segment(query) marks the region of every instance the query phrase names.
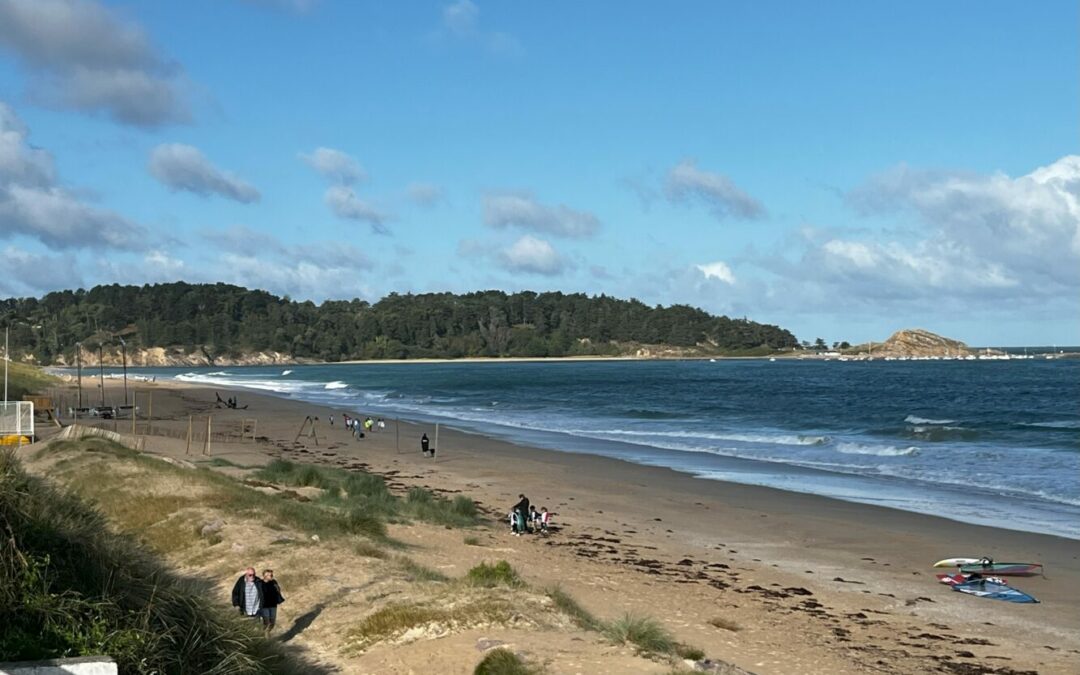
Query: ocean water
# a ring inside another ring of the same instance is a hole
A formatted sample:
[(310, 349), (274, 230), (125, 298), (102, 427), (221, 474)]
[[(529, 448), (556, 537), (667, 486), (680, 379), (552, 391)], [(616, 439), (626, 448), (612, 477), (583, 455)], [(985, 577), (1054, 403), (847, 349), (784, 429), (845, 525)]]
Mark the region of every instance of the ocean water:
[(1021, 361), (831, 362), (778, 360), (428, 363), (295, 366), (266, 368), (146, 369), (138, 373), (209, 385), (249, 388), (356, 412), (444, 424), (533, 446), (616, 457), (644, 464), (666, 466), (701, 477), (773, 487), (937, 515), (961, 521), (1080, 538), (1080, 359)]

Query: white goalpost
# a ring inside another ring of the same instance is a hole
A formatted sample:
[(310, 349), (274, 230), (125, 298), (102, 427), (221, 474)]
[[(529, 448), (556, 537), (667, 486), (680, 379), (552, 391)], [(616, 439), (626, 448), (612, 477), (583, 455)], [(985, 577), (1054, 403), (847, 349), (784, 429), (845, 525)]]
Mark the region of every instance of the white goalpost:
[(0, 403), (0, 445), (15, 444), (21, 444), (23, 437), (33, 440), (34, 435), (34, 414), (33, 403), (29, 401), (8, 401)]

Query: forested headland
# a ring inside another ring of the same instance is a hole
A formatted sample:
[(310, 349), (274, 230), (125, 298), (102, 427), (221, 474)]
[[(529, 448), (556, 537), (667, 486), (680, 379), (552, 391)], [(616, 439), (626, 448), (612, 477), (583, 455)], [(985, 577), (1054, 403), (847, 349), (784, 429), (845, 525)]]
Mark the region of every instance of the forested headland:
[(363, 300), (299, 302), (264, 291), (223, 284), (191, 284), (180, 282), (140, 286), (104, 285), (85, 290), (52, 292), (41, 298), (12, 298), (0, 300), (0, 325), (10, 326), (12, 358), (31, 358), (39, 364), (72, 363), (77, 342), (86, 350), (103, 346), (112, 354), (122, 340), (127, 350), (160, 347), (203, 352), (210, 360), (235, 358), (255, 352), (276, 352), (298, 360), (336, 361), (358, 359), (458, 358), (469, 357), (543, 357), (601, 355), (745, 355), (770, 353), (797, 347), (796, 336), (781, 327), (714, 315), (686, 305), (650, 307), (639, 301), (581, 294), (485, 291), (472, 293), (391, 294), (373, 304)]

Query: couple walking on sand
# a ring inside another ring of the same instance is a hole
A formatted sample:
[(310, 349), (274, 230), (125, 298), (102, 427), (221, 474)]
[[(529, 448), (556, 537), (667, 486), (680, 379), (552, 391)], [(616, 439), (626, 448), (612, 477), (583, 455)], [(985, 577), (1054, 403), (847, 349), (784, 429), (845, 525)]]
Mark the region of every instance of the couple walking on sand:
[(264, 570), (262, 578), (257, 577), (254, 568), (248, 567), (235, 583), (232, 592), (232, 606), (239, 608), (241, 615), (252, 618), (261, 618), (265, 631), (270, 632), (276, 624), (277, 606), (285, 601), (281, 593), (280, 587), (274, 576), (273, 570), (269, 569)]

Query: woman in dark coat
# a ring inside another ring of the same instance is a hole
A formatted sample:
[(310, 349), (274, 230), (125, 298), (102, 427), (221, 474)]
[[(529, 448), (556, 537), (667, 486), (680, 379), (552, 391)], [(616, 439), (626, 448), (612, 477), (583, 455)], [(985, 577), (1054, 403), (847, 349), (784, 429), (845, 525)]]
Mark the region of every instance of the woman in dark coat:
[(273, 570), (268, 569), (263, 572), (263, 606), (262, 610), (263, 622), (266, 632), (272, 631), (276, 623), (277, 606), (285, 601), (281, 593), (280, 587), (278, 583), (274, 578)]

